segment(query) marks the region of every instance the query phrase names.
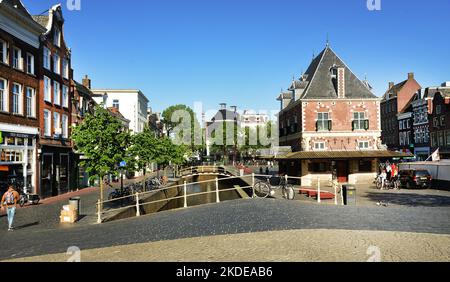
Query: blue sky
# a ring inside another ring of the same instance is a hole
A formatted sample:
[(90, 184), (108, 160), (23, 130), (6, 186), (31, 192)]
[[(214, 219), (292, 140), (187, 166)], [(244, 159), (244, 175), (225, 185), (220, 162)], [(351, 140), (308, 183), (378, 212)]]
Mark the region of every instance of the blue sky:
[(308, 0), (166, 0), (162, 1), (144, 0), (81, 0), (81, 11), (68, 11), (65, 0), (21, 0), (32, 14), (39, 14), (54, 4), (62, 2), (64, 8), (66, 41), (72, 49), (72, 55), (75, 78), (79, 81), (85, 73), (92, 78), (93, 88), (139, 88), (148, 96), (152, 109), (159, 111), (173, 104), (180, 103), (192, 106), (195, 101), (202, 101), (206, 110), (217, 107), (220, 102), (236, 105), (241, 109), (266, 110), (277, 110), (280, 106), (275, 99), (282, 87), (286, 90), (294, 75), (298, 78), (311, 62), (313, 53), (317, 54), (324, 48), (328, 33), (331, 46), (358, 76), (363, 79), (366, 74), (377, 95), (382, 95), (386, 90), (389, 81), (399, 82), (407, 78), (407, 72), (415, 72), (417, 81), (423, 86), (434, 86), (450, 80), (450, 20), (450, 0), (381, 0), (381, 11), (368, 11), (367, 0)]

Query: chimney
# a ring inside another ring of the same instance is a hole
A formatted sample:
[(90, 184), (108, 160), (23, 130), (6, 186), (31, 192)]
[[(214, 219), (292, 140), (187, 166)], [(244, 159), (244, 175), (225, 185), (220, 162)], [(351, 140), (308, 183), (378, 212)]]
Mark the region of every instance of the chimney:
[(393, 88), (395, 84), (394, 82), (389, 82), (389, 90)]
[(84, 75), (86, 76), (82, 79), (82, 82), (83, 86), (84, 86), (89, 89), (91, 89), (91, 81), (88, 77), (88, 75)]
[(221, 110), (226, 110), (227, 106), (227, 104), (225, 103), (221, 103), (220, 106)]
[(410, 73), (408, 73), (408, 80), (413, 80), (414, 78), (414, 73), (412, 72)]
[(237, 112), (237, 106), (231, 106), (232, 111), (235, 113)]

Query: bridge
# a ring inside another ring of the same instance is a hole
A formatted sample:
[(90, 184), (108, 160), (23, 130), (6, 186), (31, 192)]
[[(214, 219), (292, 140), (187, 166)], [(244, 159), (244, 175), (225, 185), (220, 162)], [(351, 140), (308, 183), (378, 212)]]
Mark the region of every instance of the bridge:
[[(178, 178), (175, 185), (171, 185), (154, 190), (135, 194), (101, 202), (100, 199), (97, 203), (97, 207), (98, 223), (103, 223), (105, 214), (124, 212), (130, 217), (134, 216), (138, 217), (144, 213), (148, 214), (158, 212), (163, 207), (173, 201), (181, 202), (179, 208), (188, 208), (188, 199), (192, 197), (212, 194), (216, 203), (221, 203), (221, 193), (229, 191), (234, 191), (240, 195), (240, 198), (258, 198), (255, 192), (255, 184), (261, 181), (265, 181), (272, 176), (267, 175), (247, 174), (233, 167), (217, 166), (192, 166), (194, 167), (185, 168), (177, 172)], [(342, 192), (340, 201), (338, 201), (338, 196), (339, 184), (332, 182), (330, 186), (335, 191), (327, 191), (319, 186), (315, 189), (294, 188), (294, 191), (300, 194), (306, 194), (310, 197), (316, 197), (319, 205), (323, 199), (335, 199), (335, 205), (343, 204)], [(188, 193), (188, 186), (201, 185), (207, 184), (215, 188), (200, 192)], [(214, 179), (192, 182), (186, 181), (196, 176), (210, 176)], [(119, 204), (119, 207), (110, 209), (103, 209), (104, 204)], [(298, 181), (302, 178), (285, 175), (286, 183), (290, 180)], [(269, 196), (277, 198), (281, 196), (281, 190)], [(226, 183), (221, 185), (218, 183)], [(243, 185), (235, 185), (239, 183)]]
[(221, 176), (225, 177), (236, 176), (240, 175), (238, 171), (234, 168), (233, 167), (217, 166), (193, 166), (191, 167), (182, 169), (178, 172), (178, 176), (183, 179), (196, 176), (208, 175), (211, 176)]

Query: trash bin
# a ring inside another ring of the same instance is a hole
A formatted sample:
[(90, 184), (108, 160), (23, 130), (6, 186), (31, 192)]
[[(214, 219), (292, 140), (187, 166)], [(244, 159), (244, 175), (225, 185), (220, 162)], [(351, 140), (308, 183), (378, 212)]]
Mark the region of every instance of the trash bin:
[(342, 186), (343, 198), (344, 205), (356, 205), (356, 189), (354, 185), (348, 185), (348, 184)]
[(81, 205), (81, 198), (79, 197), (73, 197), (75, 198), (70, 198), (69, 203), (69, 205), (73, 207), (77, 210), (77, 214), (80, 215)]

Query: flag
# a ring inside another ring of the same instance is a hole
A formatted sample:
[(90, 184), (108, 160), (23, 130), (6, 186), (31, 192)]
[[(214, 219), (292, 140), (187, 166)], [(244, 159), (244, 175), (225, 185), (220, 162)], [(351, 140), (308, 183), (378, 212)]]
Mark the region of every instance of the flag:
[(432, 159), (433, 162), (437, 162), (440, 161), (440, 156), (439, 149), (438, 149), (431, 155)]

